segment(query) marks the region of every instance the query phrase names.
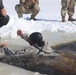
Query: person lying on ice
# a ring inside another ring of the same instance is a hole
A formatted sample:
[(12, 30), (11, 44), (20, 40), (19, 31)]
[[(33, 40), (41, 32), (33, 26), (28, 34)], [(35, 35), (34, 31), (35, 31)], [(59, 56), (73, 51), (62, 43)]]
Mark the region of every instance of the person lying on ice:
[(21, 38), (25, 40), (29, 43), (29, 47), (28, 45), (25, 49), (16, 51), (17, 52), (13, 52), (13, 50), (9, 50), (6, 46), (7, 45), (2, 44), (4, 45), (1, 45), (1, 46), (4, 50), (5, 55), (12, 55), (23, 54), (27, 55), (30, 54), (38, 54), (48, 56), (46, 55), (50, 55), (54, 52), (53, 51), (51, 48), (50, 44), (47, 42), (43, 41), (43, 37), (41, 33), (39, 32), (34, 32), (28, 36), (27, 34), (23, 34), (22, 30), (18, 30), (17, 33), (17, 35), (21, 37)]

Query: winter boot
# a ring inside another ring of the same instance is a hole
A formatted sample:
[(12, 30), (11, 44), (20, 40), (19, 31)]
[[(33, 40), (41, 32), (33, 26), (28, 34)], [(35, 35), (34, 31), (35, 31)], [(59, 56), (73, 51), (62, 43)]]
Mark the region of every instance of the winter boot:
[(24, 16), (19, 12), (17, 12), (19, 18), (22, 18)]
[(72, 16), (69, 16), (68, 22), (69, 21), (76, 21), (76, 19), (72, 18)]
[(30, 18), (30, 20), (38, 20), (35, 18)]
[(62, 22), (66, 22), (65, 17), (66, 16), (62, 16)]

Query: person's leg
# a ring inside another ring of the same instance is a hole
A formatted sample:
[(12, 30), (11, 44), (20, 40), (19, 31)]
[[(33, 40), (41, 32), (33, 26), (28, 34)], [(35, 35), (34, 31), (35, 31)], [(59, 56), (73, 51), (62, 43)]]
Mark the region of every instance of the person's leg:
[(69, 16), (68, 21), (76, 21), (76, 19), (73, 18), (75, 5), (75, 0), (70, 0), (70, 3), (68, 9), (68, 14)]
[(23, 14), (22, 6), (19, 4), (18, 3), (15, 7), (15, 9), (17, 13), (19, 18), (23, 17), (22, 13)]
[(35, 18), (38, 13), (39, 13), (40, 9), (38, 5), (39, 4), (36, 4), (33, 9), (32, 11), (33, 11), (30, 19), (31, 21), (31, 19), (36, 20)]
[(61, 4), (62, 6), (61, 10), (62, 22), (66, 22), (65, 17), (67, 12), (68, 4), (68, 0), (61, 0)]

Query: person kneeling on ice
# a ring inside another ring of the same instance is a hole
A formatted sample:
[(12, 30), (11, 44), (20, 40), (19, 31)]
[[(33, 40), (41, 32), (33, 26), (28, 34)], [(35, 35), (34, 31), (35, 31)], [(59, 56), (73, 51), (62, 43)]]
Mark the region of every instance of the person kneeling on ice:
[(47, 42), (43, 41), (43, 37), (41, 33), (39, 32), (34, 32), (28, 36), (28, 35), (24, 33), (24, 35), (22, 31), (23, 30), (18, 30), (17, 33), (17, 35), (21, 37), (23, 39), (27, 41), (27, 42), (31, 45), (26, 48), (26, 53), (28, 54), (29, 53), (42, 54), (44, 55), (53, 53), (53, 49), (52, 51), (50, 44)]
[(0, 0), (0, 27), (2, 27), (2, 26), (7, 24), (9, 21), (9, 17), (6, 13), (6, 9), (4, 7), (2, 0)]
[(23, 17), (23, 14), (31, 14), (30, 20), (38, 20), (34, 17), (36, 17), (40, 10), (39, 4), (39, 0), (19, 0), (19, 4), (17, 4), (15, 5), (15, 9), (17, 13), (19, 18)]

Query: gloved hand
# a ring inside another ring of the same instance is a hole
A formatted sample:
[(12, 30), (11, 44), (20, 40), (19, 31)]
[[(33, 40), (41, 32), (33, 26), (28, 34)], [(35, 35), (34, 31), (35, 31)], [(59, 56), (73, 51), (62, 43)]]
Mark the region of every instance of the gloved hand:
[(24, 35), (23, 34), (22, 30), (18, 30), (17, 33), (18, 36)]
[(0, 46), (3, 47), (5, 46), (6, 48), (6, 44), (1, 44)]

